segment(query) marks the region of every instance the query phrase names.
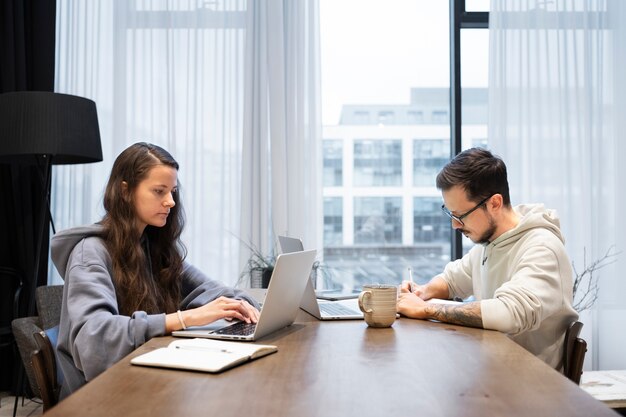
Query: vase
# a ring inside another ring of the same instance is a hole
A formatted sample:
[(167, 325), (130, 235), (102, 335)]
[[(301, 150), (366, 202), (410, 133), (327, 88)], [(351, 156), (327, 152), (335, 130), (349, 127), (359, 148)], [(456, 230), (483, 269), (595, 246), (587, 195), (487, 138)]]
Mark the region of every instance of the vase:
[(250, 270), (250, 282), (251, 288), (268, 288), (269, 284), (273, 270), (273, 268), (254, 268)]

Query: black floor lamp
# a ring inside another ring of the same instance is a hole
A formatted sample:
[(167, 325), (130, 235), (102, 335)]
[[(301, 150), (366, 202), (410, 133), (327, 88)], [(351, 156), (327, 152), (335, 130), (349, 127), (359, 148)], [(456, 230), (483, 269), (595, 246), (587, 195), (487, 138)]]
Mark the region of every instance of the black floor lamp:
[[(40, 269), (41, 254), (44, 234), (49, 226), (49, 199), (52, 165), (88, 163), (102, 161), (102, 154), (96, 106), (92, 100), (71, 95), (49, 92), (22, 91), (0, 94), (0, 162), (29, 165), (34, 165), (39, 168), (43, 188), (39, 216), (34, 219), (34, 226), (37, 236), (34, 271), (28, 294), (28, 315), (33, 315), (35, 309), (34, 296)], [(30, 278), (26, 277), (25, 281), (30, 282)]]

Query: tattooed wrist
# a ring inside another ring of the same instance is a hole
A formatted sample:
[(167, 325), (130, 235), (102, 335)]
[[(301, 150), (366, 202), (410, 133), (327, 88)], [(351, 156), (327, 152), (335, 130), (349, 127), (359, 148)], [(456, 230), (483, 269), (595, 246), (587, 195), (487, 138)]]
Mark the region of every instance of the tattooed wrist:
[(427, 310), (429, 318), (448, 323), (479, 328), (483, 328), (482, 317), (479, 302), (474, 302), (461, 305), (435, 304), (431, 304)]

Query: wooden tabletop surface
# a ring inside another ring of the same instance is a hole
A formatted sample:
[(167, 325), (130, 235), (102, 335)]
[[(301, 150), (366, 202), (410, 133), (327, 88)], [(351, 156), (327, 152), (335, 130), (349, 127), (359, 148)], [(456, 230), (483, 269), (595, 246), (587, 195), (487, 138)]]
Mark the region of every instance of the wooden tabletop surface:
[(303, 312), (295, 324), (258, 342), (278, 345), (278, 352), (218, 374), (132, 366), (129, 362), (132, 357), (158, 347), (166, 346), (174, 338), (166, 337), (153, 339), (49, 411), (45, 416), (150, 416), (205, 416), (209, 415), (258, 416), (493, 416), (616, 416), (616, 413), (500, 333), (420, 320), (398, 319), (390, 329), (370, 329), (363, 321), (320, 322)]

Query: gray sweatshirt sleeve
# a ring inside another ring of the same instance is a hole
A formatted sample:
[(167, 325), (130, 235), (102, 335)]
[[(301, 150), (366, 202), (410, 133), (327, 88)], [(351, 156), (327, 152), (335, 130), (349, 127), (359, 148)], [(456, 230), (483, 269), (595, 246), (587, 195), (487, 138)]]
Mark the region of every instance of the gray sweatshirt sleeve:
[(101, 241), (96, 238), (88, 238), (79, 243), (72, 253), (65, 277), (65, 297), (61, 320), (59, 340), (59, 349), (66, 350), (71, 356), (76, 367), (84, 374), (85, 380), (89, 381), (117, 362), (125, 356), (154, 336), (164, 335), (165, 329), (165, 314), (157, 314), (149, 315), (142, 311), (135, 312), (131, 317), (121, 315), (118, 308), (115, 290), (110, 272), (110, 259)]
[[(65, 276), (65, 287), (59, 334), (58, 352), (63, 358), (61, 365), (63, 372), (70, 379), (67, 383), (71, 392), (82, 384), (80, 380), (89, 381), (101, 373), (153, 337), (165, 335), (165, 314), (148, 314), (143, 311), (134, 312), (130, 317), (120, 314), (111, 273), (112, 267), (109, 255), (102, 241), (95, 237), (89, 237), (79, 242), (70, 255)], [(219, 282), (211, 279), (190, 264), (185, 263), (183, 272), (181, 309), (195, 308), (205, 304), (220, 296), (247, 300), (251, 304), (258, 308), (258, 303), (241, 291), (225, 286)]]
[(189, 309), (198, 307), (208, 303), (221, 296), (237, 299), (243, 299), (247, 301), (258, 309), (259, 305), (254, 299), (241, 290), (226, 286), (220, 282), (209, 278), (202, 272), (189, 263), (185, 263), (183, 273), (181, 309)]

